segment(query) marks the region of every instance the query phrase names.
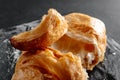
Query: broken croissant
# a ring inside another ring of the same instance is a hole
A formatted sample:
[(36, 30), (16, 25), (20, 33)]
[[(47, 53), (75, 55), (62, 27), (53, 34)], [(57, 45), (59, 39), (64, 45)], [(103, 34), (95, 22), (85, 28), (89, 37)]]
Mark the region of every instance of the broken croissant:
[(12, 46), (13, 46), (18, 49), (26, 51), (33, 50), (37, 50), (42, 48), (42, 49), (47, 47), (56, 41), (60, 38), (67, 32), (68, 26), (66, 21), (63, 16), (62, 16), (55, 10), (54, 9), (51, 9), (48, 11), (48, 15), (44, 15), (41, 22), (38, 26), (33, 29), (29, 31), (24, 32), (14, 36), (10, 39)]
[(12, 78), (12, 80), (87, 80), (87, 74), (85, 70), (83, 68), (81, 64), (81, 62), (80, 58), (79, 58), (71, 53), (69, 53), (63, 54), (59, 52), (52, 49), (47, 49), (43, 50), (39, 50), (33, 51), (29, 52), (31, 51), (26, 51), (22, 52), (22, 54), (17, 62), (15, 69), (15, 72)]
[(92, 70), (99, 62), (103, 61), (104, 57), (104, 55), (106, 48), (106, 31), (104, 23), (100, 20), (96, 18), (80, 13), (71, 13), (65, 16), (66, 21), (67, 19), (68, 25), (68, 29), (67, 33), (56, 42), (52, 45), (52, 48), (59, 50), (62, 52), (69, 52), (69, 51), (78, 56), (81, 57), (82, 63), (85, 69), (86, 68), (88, 70)]
[(23, 50), (22, 54), (17, 62), (15, 69), (15, 72), (12, 78), (12, 80), (87, 80), (87, 75), (84, 69), (82, 68), (84, 68), (88, 70), (92, 70), (99, 62), (103, 61), (106, 47), (106, 31), (104, 23), (100, 20), (96, 18), (80, 13), (72, 13), (65, 16), (65, 18), (59, 14), (56, 10), (52, 9), (48, 10), (48, 15), (43, 16), (43, 18), (40, 24), (35, 28), (29, 31), (24, 32), (12, 37), (10, 40), (12, 45), (16, 48), (22, 50)]

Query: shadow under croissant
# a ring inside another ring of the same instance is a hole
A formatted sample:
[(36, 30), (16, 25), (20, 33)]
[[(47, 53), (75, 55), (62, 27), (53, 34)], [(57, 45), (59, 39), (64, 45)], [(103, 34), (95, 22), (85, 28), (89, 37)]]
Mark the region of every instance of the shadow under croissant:
[(104, 69), (100, 69), (99, 67), (95, 67), (93, 71), (87, 71), (89, 76), (89, 80), (116, 80), (114, 76), (115, 75), (113, 75), (109, 73)]

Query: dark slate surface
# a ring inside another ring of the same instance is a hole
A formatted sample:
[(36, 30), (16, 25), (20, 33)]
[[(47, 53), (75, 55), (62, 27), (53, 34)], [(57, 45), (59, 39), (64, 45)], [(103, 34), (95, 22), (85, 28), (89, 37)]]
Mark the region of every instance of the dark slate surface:
[[(13, 48), (10, 44), (9, 39), (11, 36), (27, 30), (31, 30), (30, 29), (38, 24), (39, 20), (35, 21), (29, 23), (25, 23), (21, 25), (15, 26), (10, 28), (4, 29), (0, 29), (0, 80), (11, 80), (12, 74), (13, 76), (14, 68), (16, 61), (20, 54), (20, 51)], [(89, 80), (120, 80), (120, 45), (113, 39), (108, 35), (108, 43), (105, 55), (105, 57), (104, 61), (96, 66), (93, 71), (88, 71), (89, 75)]]

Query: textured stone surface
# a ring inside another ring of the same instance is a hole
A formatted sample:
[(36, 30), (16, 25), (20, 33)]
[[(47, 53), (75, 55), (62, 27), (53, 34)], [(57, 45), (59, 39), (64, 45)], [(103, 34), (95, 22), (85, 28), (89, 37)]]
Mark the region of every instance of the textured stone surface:
[[(30, 29), (38, 24), (39, 20), (35, 21), (29, 23), (26, 23), (21, 25), (15, 26), (11, 28), (7, 29), (0, 29), (0, 80), (11, 80), (11, 78), (13, 74), (14, 70), (14, 68), (16, 61), (18, 58), (20, 54), (20, 51), (13, 48), (10, 44), (9, 39), (11, 36), (27, 30), (31, 30)], [(89, 80), (119, 80), (120, 78), (120, 57), (119, 59), (120, 55), (120, 45), (108, 35), (108, 43), (105, 55), (105, 57), (104, 61), (100, 63), (95, 67), (93, 71), (88, 71), (89, 76)]]

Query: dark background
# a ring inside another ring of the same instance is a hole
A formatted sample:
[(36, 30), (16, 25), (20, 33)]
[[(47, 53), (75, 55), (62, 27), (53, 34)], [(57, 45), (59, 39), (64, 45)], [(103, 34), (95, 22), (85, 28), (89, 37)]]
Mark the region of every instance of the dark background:
[(78, 12), (85, 13), (92, 16), (96, 17), (100, 19), (106, 24), (107, 32), (108, 34), (118, 42), (120, 43), (120, 24), (120, 0), (0, 0), (0, 28), (6, 28), (21, 24), (23, 23), (30, 22), (34, 20), (41, 19), (42, 15), (46, 13), (48, 13), (47, 12), (49, 8), (53, 8), (57, 9), (60, 13), (64, 15), (69, 13), (72, 12)]

